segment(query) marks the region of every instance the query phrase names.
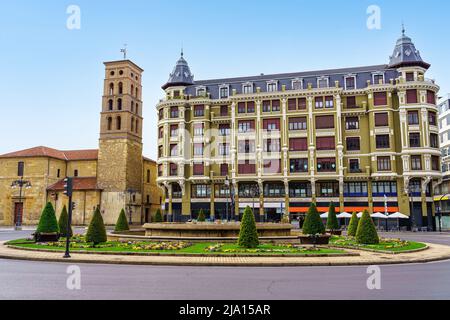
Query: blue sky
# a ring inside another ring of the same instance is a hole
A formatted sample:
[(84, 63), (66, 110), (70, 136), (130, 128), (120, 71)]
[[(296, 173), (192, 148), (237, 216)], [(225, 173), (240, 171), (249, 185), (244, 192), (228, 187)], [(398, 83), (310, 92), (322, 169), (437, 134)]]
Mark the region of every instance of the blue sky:
[[(67, 1), (57, 0), (33, 1), (16, 0), (2, 2), (0, 14), (0, 55), (2, 62), (1, 91), (0, 154), (40, 145), (63, 149), (96, 148), (98, 143), (99, 119), (104, 72), (102, 62), (121, 59), (120, 49), (124, 43), (128, 44), (130, 58), (145, 70), (143, 81), (144, 119), (144, 154), (156, 158), (156, 102), (164, 95), (161, 89), (179, 56), (181, 44), (196, 79), (240, 76), (378, 64), (387, 63), (401, 30), (401, 22), (405, 22), (407, 33), (412, 38), (424, 59), (433, 65), (426, 77), (436, 79), (441, 86), (441, 95), (450, 92), (448, 27), (447, 18), (450, 7), (447, 1), (430, 0), (426, 2), (410, 0), (385, 1), (345, 0), (314, 1), (292, 0), (229, 0), (225, 1), (207, 0), (137, 0), (121, 1), (113, 0)], [(78, 5), (81, 10), (81, 30), (66, 29), (66, 10), (69, 5)], [(378, 5), (381, 10), (381, 30), (369, 30), (366, 26), (368, 5)]]

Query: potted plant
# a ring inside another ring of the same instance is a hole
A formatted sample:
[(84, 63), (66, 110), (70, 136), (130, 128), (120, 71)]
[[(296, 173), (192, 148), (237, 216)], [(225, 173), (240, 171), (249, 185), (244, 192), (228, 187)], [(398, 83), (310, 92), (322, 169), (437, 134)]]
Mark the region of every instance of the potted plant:
[(332, 235), (326, 234), (325, 227), (318, 212), (315, 204), (313, 203), (310, 207), (306, 218), (303, 227), (303, 233), (300, 237), (301, 244), (308, 245), (325, 245), (329, 244), (330, 239)]
[(60, 236), (58, 223), (54, 209), (51, 203), (49, 201), (43, 211), (36, 231), (34, 235), (35, 242), (56, 242), (59, 240)]
[(327, 233), (334, 235), (340, 236), (342, 235), (342, 231), (340, 228), (336, 213), (336, 209), (335, 208), (334, 203), (331, 203), (329, 209), (328, 217), (327, 222)]

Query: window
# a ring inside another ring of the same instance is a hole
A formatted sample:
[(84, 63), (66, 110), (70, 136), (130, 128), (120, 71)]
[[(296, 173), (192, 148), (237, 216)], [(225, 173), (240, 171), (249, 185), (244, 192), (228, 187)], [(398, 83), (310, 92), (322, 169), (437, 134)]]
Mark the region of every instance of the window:
[(377, 159), (377, 163), (378, 171), (391, 171), (391, 158), (389, 157), (378, 157)]
[(268, 183), (264, 185), (264, 196), (270, 198), (276, 198), (285, 197), (285, 185), (281, 183)]
[(163, 157), (163, 146), (159, 146), (158, 149), (158, 156), (159, 158)]
[(117, 106), (119, 111), (123, 110), (122, 109), (122, 100), (120, 97), (117, 102)]
[(410, 133), (409, 136), (410, 148), (419, 148), (421, 147), (420, 134), (421, 133)]
[(381, 81), (381, 84), (384, 84), (385, 80), (384, 82), (384, 74), (374, 74), (373, 77), (373, 84), (376, 85), (380, 84)]
[(177, 144), (174, 144), (170, 145), (170, 156), (178, 156), (178, 146)]
[(360, 149), (360, 138), (358, 137), (350, 137), (346, 139), (347, 145), (347, 151), (359, 151)]
[(430, 112), (428, 112), (429, 120), (429, 125), (436, 126), (437, 126), (437, 116), (435, 112), (428, 111)]
[(179, 116), (179, 111), (178, 107), (171, 107), (170, 112), (170, 117), (173, 118), (178, 118)]
[(407, 82), (411, 82), (415, 80), (414, 77), (414, 73), (412, 72), (407, 72), (406, 75), (406, 80)]
[(303, 117), (299, 118), (290, 118), (289, 121), (289, 130), (292, 131), (307, 130), (307, 122), (306, 117)]
[(164, 117), (164, 109), (160, 109), (159, 112), (159, 120), (162, 120)]
[(384, 197), (385, 195), (389, 197), (396, 197), (398, 196), (397, 191), (397, 186), (396, 182), (392, 182), (389, 181), (385, 182), (373, 182), (372, 185), (372, 193), (373, 197)]
[(264, 174), (277, 174), (281, 173), (281, 160), (265, 160), (263, 164), (264, 172)]
[(110, 117), (108, 117), (107, 120), (107, 129), (108, 131), (112, 130), (112, 123), (113, 119)]
[(228, 98), (229, 94), (229, 88), (227, 87), (221, 87), (220, 90), (220, 97), (221, 99), (225, 99)]
[(255, 183), (240, 183), (239, 186), (239, 197), (242, 198), (246, 198), (259, 197), (259, 190), (260, 192), (259, 186)]
[(197, 123), (193, 125), (194, 127), (194, 136), (199, 137), (199, 136), (203, 136), (204, 134), (204, 124), (202, 123)]
[(164, 136), (164, 129), (165, 128), (161, 127), (160, 126), (158, 135), (159, 139), (162, 139)]
[(202, 88), (197, 88), (197, 96), (204, 97), (206, 96), (206, 88), (200, 87)]
[(320, 78), (318, 79), (318, 83), (317, 87), (320, 88), (328, 88), (329, 84), (328, 83), (328, 78)]
[(225, 143), (221, 143), (220, 145), (219, 143), (219, 155), (224, 156), (226, 156), (230, 154), (230, 145)]
[(333, 96), (328, 96), (326, 97), (325, 98), (325, 107), (328, 108), (334, 108), (334, 100)]
[(344, 196), (347, 197), (367, 197), (368, 195), (368, 187), (367, 182), (351, 182), (349, 183), (345, 183), (344, 186)]
[(228, 106), (226, 105), (222, 105), (220, 108), (220, 115), (223, 117), (228, 116)]
[(194, 156), (203, 156), (204, 152), (204, 145), (201, 143), (196, 143), (198, 144), (194, 144)]
[(61, 173), (61, 169), (57, 169), (57, 178), (60, 178)]
[(302, 90), (303, 88), (303, 81), (301, 80), (293, 80), (292, 83), (292, 90)]
[(407, 104), (413, 104), (418, 102), (417, 91), (418, 90), (413, 89), (411, 90), (407, 90), (406, 93), (406, 98)]
[(78, 177), (79, 173), (79, 171), (75, 169), (74, 172), (74, 177)]
[(336, 159), (334, 158), (318, 158), (317, 161), (317, 168), (318, 172), (335, 172), (336, 170)]
[(247, 154), (256, 152), (255, 151), (255, 141), (253, 140), (240, 140), (238, 143), (238, 152), (242, 154)]
[(19, 177), (23, 177), (24, 175), (24, 162), (18, 162), (18, 174), (17, 174)]
[(422, 170), (422, 157), (420, 156), (411, 156), (411, 169), (414, 170)]
[(108, 102), (108, 107), (109, 111), (112, 111), (113, 109), (113, 101), (111, 98)]
[(158, 177), (161, 177), (163, 174), (163, 165), (161, 164), (159, 165), (158, 166)]
[(431, 158), (432, 170), (435, 171), (439, 171), (440, 162), (440, 158), (437, 156), (432, 156)]
[(298, 109), (301, 110), (306, 110), (307, 106), (307, 102), (306, 98), (299, 98), (298, 101)]
[(387, 101), (387, 93), (385, 92), (375, 92), (374, 95), (374, 105), (377, 106), (385, 106), (388, 104)]
[(254, 161), (250, 161), (246, 160), (247, 161), (240, 161), (238, 164), (238, 168), (239, 174), (255, 174), (256, 172), (256, 165)]
[(197, 117), (203, 117), (205, 113), (205, 110), (204, 105), (198, 105), (194, 106), (194, 116)]
[(323, 98), (324, 97), (316, 97), (315, 100), (315, 108), (318, 109), (322, 109), (324, 105)]
[(418, 125), (419, 123), (419, 112), (417, 111), (409, 111), (408, 114), (408, 124), (411, 125)]
[(390, 147), (390, 136), (388, 135), (377, 135), (376, 138), (376, 148), (379, 149), (389, 149)]
[(109, 95), (113, 95), (114, 93), (114, 85), (112, 82), (109, 87)]
[(293, 111), (297, 109), (297, 99), (293, 98), (289, 99), (288, 100), (288, 109), (289, 111)]
[(307, 182), (294, 182), (289, 184), (289, 196), (293, 198), (307, 198), (312, 196), (311, 184)]
[(116, 119), (116, 130), (121, 130), (121, 118), (119, 115)]
[(337, 182), (319, 182), (318, 185), (318, 197), (339, 197), (339, 183)]
[(219, 184), (221, 185), (216, 184), (215, 187), (215, 197), (218, 198), (228, 198), (230, 195), (230, 187), (225, 185), (226, 184)]
[(333, 129), (335, 128), (335, 124), (334, 117), (333, 115), (329, 116), (317, 116), (315, 120), (316, 120), (316, 129)]
[(349, 130), (358, 130), (359, 128), (359, 117), (346, 117), (346, 129)]
[(436, 105), (436, 95), (433, 91), (429, 90), (427, 90), (427, 103), (429, 104)]
[(277, 82), (269, 82), (267, 85), (267, 92), (274, 92), (278, 91), (278, 86)]
[(266, 100), (264, 101), (263, 102), (263, 112), (270, 112), (271, 110), (271, 101)]
[(251, 102), (248, 102), (247, 105), (247, 113), (255, 113), (255, 104), (252, 100)]
[(360, 168), (360, 163), (359, 159), (350, 159), (349, 162), (349, 167), (350, 173), (360, 173), (363, 171)]
[(229, 168), (228, 164), (221, 164), (220, 170), (221, 174), (221, 176), (227, 176), (229, 172)]
[(238, 129), (239, 133), (244, 133), (253, 132), (255, 128), (255, 122), (253, 121), (239, 121), (238, 125)]
[(177, 137), (178, 135), (178, 127), (179, 129), (178, 125), (171, 125), (170, 129), (171, 133), (171, 137)]
[(376, 113), (375, 116), (375, 126), (378, 127), (385, 127), (389, 126), (389, 117), (388, 113)]
[(118, 86), (119, 88), (119, 95), (123, 94), (123, 84), (121, 81)]
[(437, 134), (430, 134), (430, 144), (431, 148), (439, 148), (439, 138)]
[(147, 183), (150, 183), (151, 179), (151, 177), (150, 170), (147, 170), (146, 177)]
[(293, 173), (304, 173), (308, 172), (308, 159), (291, 159), (290, 162), (290, 172)]
[(354, 96), (350, 96), (352, 97), (348, 97), (346, 98), (347, 104), (347, 108), (351, 109), (354, 108), (358, 108), (356, 101), (356, 97)]
[(263, 126), (264, 130), (271, 132), (272, 131), (280, 131), (280, 119), (267, 119), (263, 120)]
[(280, 152), (281, 150), (281, 144), (280, 139), (267, 139), (265, 140), (264, 141), (264, 152)]
[(204, 164), (202, 163), (194, 163), (193, 168), (193, 175), (196, 176), (203, 176), (204, 174)]
[(170, 176), (177, 176), (178, 174), (178, 168), (177, 164), (171, 163), (170, 166)]
[(281, 107), (280, 106), (280, 100), (273, 100), (272, 103), (272, 111), (275, 112), (280, 111)]
[(210, 185), (202, 184), (200, 185), (192, 185), (192, 196), (195, 198), (209, 198), (211, 195), (211, 187)]
[(293, 138), (289, 139), (289, 150), (295, 152), (307, 151), (308, 149), (308, 145), (307, 138)]
[(219, 127), (219, 132), (220, 136), (229, 136), (230, 134), (230, 125), (228, 124), (220, 124)]
[(253, 92), (253, 85), (251, 84), (244, 84), (243, 87), (243, 93), (246, 94), (252, 94)]
[(335, 137), (334, 136), (332, 137), (317, 137), (316, 140), (316, 144), (317, 150), (334, 150), (336, 147), (335, 141)]
[(351, 77), (346, 77), (345, 82), (346, 86), (346, 90), (351, 90), (356, 89), (355, 82), (355, 77), (353, 76), (349, 76)]

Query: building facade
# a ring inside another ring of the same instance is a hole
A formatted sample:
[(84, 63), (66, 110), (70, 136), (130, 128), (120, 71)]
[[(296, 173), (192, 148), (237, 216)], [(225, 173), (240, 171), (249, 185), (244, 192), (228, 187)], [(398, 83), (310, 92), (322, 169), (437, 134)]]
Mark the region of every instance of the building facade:
[[(11, 153), (0, 156), (0, 225), (16, 225), (19, 221), (26, 225), (33, 225), (38, 223), (42, 210), (47, 202), (52, 201), (58, 216), (64, 205), (68, 206), (68, 199), (64, 194), (64, 177), (74, 177), (74, 195), (75, 209), (73, 213), (73, 224), (84, 225), (89, 223), (95, 209), (99, 207), (106, 224), (114, 225), (121, 210), (125, 209), (128, 217), (133, 223), (138, 224), (151, 221), (151, 216), (155, 214), (161, 203), (160, 188), (156, 185), (157, 171), (156, 162), (142, 156), (142, 140), (143, 120), (142, 116), (141, 79), (143, 70), (130, 60), (104, 63), (106, 67), (101, 115), (99, 150), (87, 150), (62, 151), (44, 147), (38, 147)], [(21, 179), (30, 183), (21, 190), (17, 187), (13, 188), (14, 182)]]
[(329, 203), (334, 202), (340, 211), (401, 212), (411, 216), (411, 226), (434, 227), (433, 189), (442, 180), (436, 98), (439, 87), (425, 76), (430, 65), (423, 61), (411, 39), (403, 33), (396, 46), (388, 64), (353, 68), (199, 81), (195, 81), (187, 62), (182, 55), (164, 87), (165, 97), (156, 105), (159, 119), (158, 132), (158, 183), (164, 191), (164, 208), (169, 220), (182, 221), (195, 218), (201, 208), (215, 218), (224, 219), (229, 208), (237, 217), (247, 205), (255, 208), (257, 221), (279, 221), (282, 214), (290, 213), (291, 218), (303, 217), (312, 202), (316, 202), (321, 212), (327, 210)]

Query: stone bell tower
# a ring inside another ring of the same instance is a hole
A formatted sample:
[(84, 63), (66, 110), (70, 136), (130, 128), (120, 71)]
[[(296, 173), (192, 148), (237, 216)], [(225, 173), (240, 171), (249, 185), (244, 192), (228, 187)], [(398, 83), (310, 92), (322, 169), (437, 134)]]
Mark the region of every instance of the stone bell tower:
[(139, 223), (141, 219), (142, 187), (143, 158), (142, 153), (142, 130), (143, 126), (142, 109), (142, 92), (141, 79), (143, 70), (129, 60), (105, 62), (106, 69), (102, 104), (98, 162), (98, 187), (102, 189), (101, 210), (106, 224), (115, 224), (121, 210), (125, 209), (128, 218), (131, 214), (134, 223)]

